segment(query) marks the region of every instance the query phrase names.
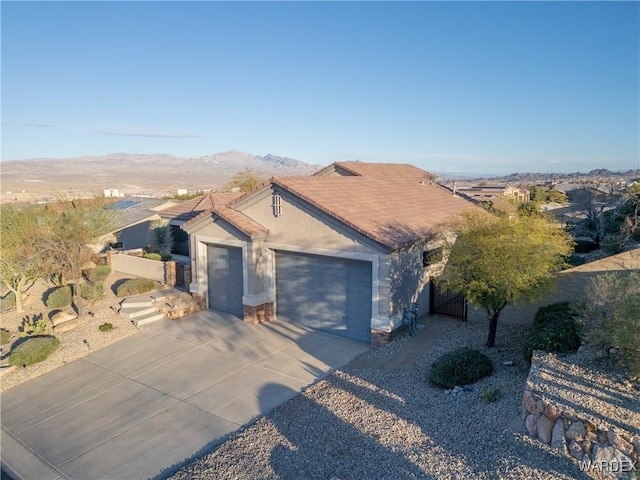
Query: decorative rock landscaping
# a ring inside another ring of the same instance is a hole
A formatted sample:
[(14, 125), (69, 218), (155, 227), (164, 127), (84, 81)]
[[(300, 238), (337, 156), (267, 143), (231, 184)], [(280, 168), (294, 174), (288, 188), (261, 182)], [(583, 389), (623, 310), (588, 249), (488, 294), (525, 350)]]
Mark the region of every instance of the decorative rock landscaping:
[[(604, 374), (597, 377), (571, 362), (587, 358), (579, 353), (572, 356), (572, 361), (567, 363), (552, 354), (536, 351), (533, 356), (529, 375), (522, 398), (523, 417), (527, 431), (530, 435), (576, 459), (583, 468), (596, 468), (614, 475), (618, 478), (634, 478), (634, 472), (638, 465), (640, 450), (640, 397), (633, 384), (619, 375), (612, 375), (613, 381)], [(572, 383), (572, 389), (562, 384)]]

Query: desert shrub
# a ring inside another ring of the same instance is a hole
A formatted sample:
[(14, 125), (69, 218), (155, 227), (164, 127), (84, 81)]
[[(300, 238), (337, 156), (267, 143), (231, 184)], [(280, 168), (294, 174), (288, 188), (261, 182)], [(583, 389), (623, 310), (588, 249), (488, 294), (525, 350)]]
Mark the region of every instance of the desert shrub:
[(600, 243), (602, 249), (611, 254), (615, 254), (619, 253), (623, 250), (625, 242), (625, 238), (621, 235), (616, 233), (609, 233), (611, 234), (606, 234)]
[(145, 257), (143, 258), (152, 260), (161, 261), (162, 260), (162, 256), (158, 253), (148, 253), (143, 256)]
[(58, 348), (60, 344), (57, 338), (50, 336), (37, 336), (28, 338), (14, 348), (11, 352), (8, 362), (12, 365), (25, 367), (45, 360), (46, 358)]
[(114, 326), (110, 323), (105, 323), (103, 324), (102, 324), (98, 327), (100, 331), (105, 332), (107, 332), (113, 330)]
[(158, 219), (152, 221), (149, 226), (150, 231), (149, 244), (151, 251), (159, 253), (170, 253), (173, 243), (173, 237), (171, 227), (169, 223), (166, 219)]
[(80, 284), (80, 294), (82, 298), (88, 300), (92, 301), (96, 301), (104, 298), (105, 294), (105, 286), (101, 283), (96, 283), (92, 284)]
[(570, 255), (567, 261), (569, 265), (573, 267), (582, 265), (586, 263), (586, 259), (582, 256), (577, 254), (574, 254)]
[(461, 386), (473, 383), (489, 375), (493, 372), (493, 363), (487, 356), (476, 350), (464, 347), (442, 355), (432, 365), (429, 380), (436, 385), (445, 388), (451, 388), (457, 385)]
[(568, 302), (560, 302), (552, 305), (540, 307), (535, 315), (533, 324), (523, 346), (523, 354), (526, 360), (530, 362), (534, 350), (563, 353), (577, 350), (581, 343), (580, 331), (578, 321), (580, 313), (575, 304)]
[(501, 393), (499, 389), (493, 387), (485, 386), (482, 390), (480, 394), (480, 399), (485, 403), (493, 403), (499, 399)]
[(51, 326), (47, 318), (44, 318), (42, 314), (38, 315), (35, 315), (31, 317), (27, 316), (23, 319), (21, 327), (19, 329), (21, 337), (32, 336), (41, 336), (50, 334)]
[(86, 278), (93, 284), (98, 284), (104, 282), (111, 272), (110, 266), (98, 266), (94, 268), (86, 271), (85, 274)]
[(4, 312), (10, 310), (10, 309), (15, 308), (16, 302), (16, 297), (14, 292), (8, 292), (4, 297), (0, 298), (0, 311)]
[(71, 286), (67, 285), (62, 287), (57, 288), (50, 293), (47, 297), (46, 302), (46, 306), (51, 309), (57, 309), (64, 308), (70, 305), (72, 301), (72, 293)]
[(141, 278), (135, 278), (124, 281), (117, 289), (115, 294), (119, 297), (123, 297), (140, 294), (152, 291), (156, 289), (155, 281), (149, 279)]
[(599, 248), (596, 242), (590, 239), (579, 239), (575, 241), (574, 252), (577, 253), (588, 253)]
[(11, 333), (7, 330), (3, 328), (0, 328), (0, 345), (3, 345), (8, 344), (11, 338)]
[(637, 271), (626, 275), (610, 273), (593, 278), (588, 285), (585, 294), (585, 300), (584, 313), (581, 319), (583, 327), (585, 341), (598, 348), (607, 351), (611, 347), (616, 347), (623, 365), (635, 374), (640, 374), (640, 272)]

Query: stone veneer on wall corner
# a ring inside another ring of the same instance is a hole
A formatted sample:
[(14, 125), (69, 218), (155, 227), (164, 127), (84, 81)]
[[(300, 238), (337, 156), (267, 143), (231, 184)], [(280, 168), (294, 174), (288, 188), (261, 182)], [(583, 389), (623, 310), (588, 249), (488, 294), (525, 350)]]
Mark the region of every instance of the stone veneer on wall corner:
[(587, 419), (588, 415), (573, 414), (564, 410), (547, 399), (536, 389), (535, 382), (531, 381), (532, 373), (540, 369), (546, 358), (546, 353), (536, 351), (532, 358), (531, 367), (522, 398), (523, 417), (528, 434), (578, 460), (584, 466), (594, 466), (601, 469), (604, 464), (619, 478), (635, 478), (634, 469), (640, 469), (639, 457), (640, 453), (640, 438), (621, 428), (603, 424), (596, 424)]

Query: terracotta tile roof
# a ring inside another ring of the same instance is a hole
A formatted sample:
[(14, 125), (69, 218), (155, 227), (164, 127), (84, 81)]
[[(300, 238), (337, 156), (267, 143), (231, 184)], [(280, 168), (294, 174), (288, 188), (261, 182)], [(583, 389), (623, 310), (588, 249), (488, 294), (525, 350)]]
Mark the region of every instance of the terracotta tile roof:
[[(214, 214), (223, 219), (245, 234), (252, 238), (265, 234), (269, 231), (258, 223), (244, 214), (227, 206), (232, 201), (243, 195), (239, 193), (211, 193), (201, 197), (197, 198), (198, 202), (190, 201), (192, 205), (186, 207), (182, 214), (184, 219), (185, 215), (189, 215), (188, 220), (180, 226), (184, 229), (203, 218)], [(164, 216), (168, 209), (160, 213)], [(188, 207), (192, 210), (187, 211)]]
[(192, 199), (162, 210), (158, 212), (161, 217), (179, 220), (188, 220), (195, 217), (204, 212), (211, 210), (215, 204), (226, 204), (240, 195), (237, 193), (208, 193), (208, 194)]
[(336, 162), (313, 174), (316, 176), (324, 176), (337, 170), (342, 170), (354, 176), (394, 178), (413, 177), (429, 179), (435, 178), (435, 175), (409, 164), (383, 163), (347, 162)]
[(353, 228), (368, 237), (390, 248), (394, 248), (406, 243), (428, 236), (440, 224), (450, 219), (454, 215), (467, 209), (478, 208), (472, 200), (459, 196), (453, 196), (451, 191), (437, 184), (423, 181), (417, 178), (384, 178), (355, 176), (347, 177), (334, 176), (328, 177), (316, 177), (282, 177), (274, 179), (273, 183), (294, 194)]

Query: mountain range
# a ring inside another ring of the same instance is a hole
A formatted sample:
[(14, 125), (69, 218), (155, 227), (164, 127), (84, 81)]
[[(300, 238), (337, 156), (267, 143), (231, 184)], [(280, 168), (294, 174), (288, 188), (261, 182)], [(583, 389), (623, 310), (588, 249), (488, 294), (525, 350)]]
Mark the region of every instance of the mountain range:
[[(302, 176), (311, 174), (320, 169), (322, 165), (312, 165), (292, 158), (268, 154), (262, 156), (235, 150), (198, 157), (180, 157), (164, 154), (141, 154), (119, 153), (96, 156), (85, 156), (63, 159), (41, 158), (0, 162), (0, 169), (2, 176), (2, 201), (36, 201), (48, 197), (89, 196), (100, 194), (106, 189), (116, 189), (125, 194), (142, 194), (153, 195), (174, 193), (179, 189), (186, 189), (190, 191), (219, 189), (235, 174), (246, 169), (256, 171), (265, 179), (272, 176)], [(615, 181), (640, 177), (640, 170), (629, 170), (625, 172), (614, 172), (607, 169), (596, 169), (586, 173), (515, 173), (505, 176), (493, 176), (470, 178), (454, 177), (436, 172), (439, 181), (443, 183), (459, 180), (470, 182), (487, 181), (493, 183), (507, 183), (515, 185), (531, 185), (552, 182)]]
[(105, 189), (116, 189), (125, 194), (142, 194), (175, 193), (177, 189), (198, 190), (219, 189), (235, 174), (246, 169), (255, 171), (265, 178), (272, 176), (304, 176), (319, 170), (322, 166), (309, 164), (290, 158), (269, 154), (262, 156), (233, 150), (199, 157), (180, 157), (164, 154), (139, 154), (119, 153), (96, 156), (85, 156), (62, 159), (40, 158), (1, 162), (0, 167), (2, 175), (2, 199), (8, 195), (11, 199), (30, 200), (43, 196), (79, 196), (100, 194)]

